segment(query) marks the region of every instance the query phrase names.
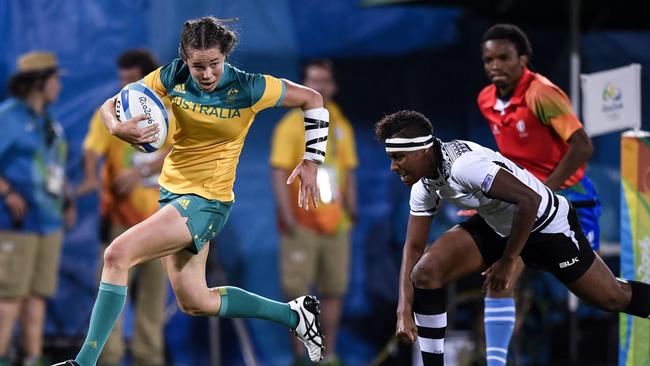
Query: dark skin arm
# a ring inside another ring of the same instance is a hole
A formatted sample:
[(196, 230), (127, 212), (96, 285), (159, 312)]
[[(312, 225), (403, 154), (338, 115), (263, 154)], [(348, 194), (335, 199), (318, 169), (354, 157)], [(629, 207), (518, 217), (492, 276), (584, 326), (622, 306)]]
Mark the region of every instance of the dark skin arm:
[(563, 183), (583, 164), (589, 159), (593, 151), (592, 141), (582, 128), (572, 134), (567, 141), (569, 147), (567, 151), (560, 161), (558, 165), (545, 181), (544, 184), (554, 191), (560, 188)]
[(486, 277), (483, 286), (484, 293), (488, 288), (494, 291), (500, 291), (509, 288), (514, 269), (514, 264), (523, 249), (535, 223), (537, 211), (542, 198), (529, 187), (524, 184), (506, 170), (500, 169), (496, 175), (490, 189), (487, 193), (492, 198), (515, 204), (515, 208), (510, 236), (502, 257), (485, 271), (482, 273)]
[(413, 316), (412, 308), (413, 302), (413, 286), (411, 280), (411, 271), (423, 253), (426, 245), (430, 227), (433, 217), (431, 216), (416, 216), (410, 215), (408, 222), (407, 231), (400, 271), (399, 284), (399, 296), (397, 314), (396, 334), (401, 341), (407, 344), (413, 343), (417, 338), (417, 330)]

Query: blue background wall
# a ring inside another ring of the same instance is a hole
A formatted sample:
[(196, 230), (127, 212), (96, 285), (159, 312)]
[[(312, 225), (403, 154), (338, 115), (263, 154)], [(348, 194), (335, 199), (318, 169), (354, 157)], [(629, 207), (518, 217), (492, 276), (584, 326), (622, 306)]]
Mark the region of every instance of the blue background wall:
[[(409, 6), (362, 8), (354, 1), (287, 0), (265, 1), (212, 1), (132, 0), (92, 1), (70, 0), (0, 0), (0, 38), (4, 47), (0, 59), (0, 83), (5, 84), (19, 54), (34, 49), (54, 50), (67, 72), (63, 78), (64, 89), (55, 109), (65, 129), (71, 146), (68, 172), (75, 185), (81, 181), (81, 145), (92, 111), (118, 90), (115, 61), (118, 54), (130, 47), (150, 47), (164, 64), (177, 56), (178, 34), (185, 19), (211, 14), (221, 18), (237, 17), (241, 20), (234, 25), (242, 39), (230, 62), (248, 71), (266, 73), (299, 81), (299, 64), (307, 57), (332, 57), (337, 64), (340, 92), (338, 100), (354, 124), (361, 164), (358, 170), (360, 219), (354, 231), (351, 285), (345, 304), (343, 334), (340, 339), (340, 353), (350, 365), (366, 364), (392, 333), (399, 263), (407, 210), (408, 191), (388, 172), (388, 162), (380, 145), (373, 140), (372, 124), (384, 114), (405, 108), (421, 110), (432, 119), (436, 133), (444, 139), (467, 138), (494, 147), (493, 140), (476, 107), (474, 98), (486, 82), (479, 55), (480, 36), (495, 21), (451, 7)], [(272, 298), (281, 298), (277, 274), (277, 236), (268, 162), (269, 137), (283, 110), (261, 112), (250, 132), (239, 166), (236, 187), (237, 201), (228, 224), (214, 246), (230, 283)], [(98, 246), (97, 196), (89, 195), (79, 199), (80, 221), (66, 236), (59, 293), (49, 304), (47, 333), (52, 336), (81, 337), (85, 331), (96, 290), (95, 271)], [(612, 30), (582, 34), (583, 72), (592, 72), (636, 62), (649, 66), (650, 33)], [(603, 236), (606, 241), (618, 241), (618, 172), (620, 143), (617, 133), (594, 139), (596, 150), (590, 168), (604, 202)], [(519, 24), (531, 37), (537, 69), (568, 91), (568, 33), (566, 27)], [(207, 319), (192, 319), (177, 313), (168, 326), (168, 344), (175, 364), (207, 364)], [(257, 355), (264, 365), (283, 365), (291, 362), (285, 329), (267, 322), (248, 321)], [(241, 363), (230, 326), (226, 320), (223, 353), (227, 366)], [(434, 233), (440, 233), (456, 219), (451, 208), (437, 218)], [(647, 67), (643, 69), (643, 107), (650, 106)]]

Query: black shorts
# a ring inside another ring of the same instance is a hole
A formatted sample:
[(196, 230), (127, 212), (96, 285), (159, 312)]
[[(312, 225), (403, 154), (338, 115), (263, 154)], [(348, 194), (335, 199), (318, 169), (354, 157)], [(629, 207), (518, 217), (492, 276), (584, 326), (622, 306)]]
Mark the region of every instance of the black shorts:
[[(526, 266), (552, 273), (557, 279), (564, 283), (569, 283), (575, 281), (584, 274), (594, 261), (595, 255), (580, 226), (575, 210), (571, 208), (568, 214), (569, 225), (577, 242), (561, 233), (531, 233), (521, 253), (522, 258)], [(501, 237), (478, 215), (474, 215), (466, 221), (458, 224), (472, 236), (485, 262), (488, 267), (501, 258), (508, 241), (508, 237)]]

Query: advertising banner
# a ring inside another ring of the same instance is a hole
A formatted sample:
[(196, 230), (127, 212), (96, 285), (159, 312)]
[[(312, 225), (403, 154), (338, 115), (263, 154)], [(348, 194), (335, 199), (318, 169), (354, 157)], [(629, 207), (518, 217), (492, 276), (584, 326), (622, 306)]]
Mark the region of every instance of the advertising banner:
[[(621, 143), (621, 277), (650, 284), (650, 133), (640, 131), (623, 133)], [(619, 366), (645, 366), (650, 365), (650, 320), (640, 318), (625, 314), (621, 314), (619, 318)]]

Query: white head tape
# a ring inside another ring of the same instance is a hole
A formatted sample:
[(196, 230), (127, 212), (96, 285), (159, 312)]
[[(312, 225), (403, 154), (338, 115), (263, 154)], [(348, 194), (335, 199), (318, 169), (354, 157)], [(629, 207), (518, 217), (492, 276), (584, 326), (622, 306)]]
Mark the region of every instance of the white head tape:
[(429, 148), (433, 145), (433, 135), (428, 135), (426, 136), (417, 137), (411, 138), (390, 138), (385, 140), (385, 146), (386, 152), (412, 151)]

